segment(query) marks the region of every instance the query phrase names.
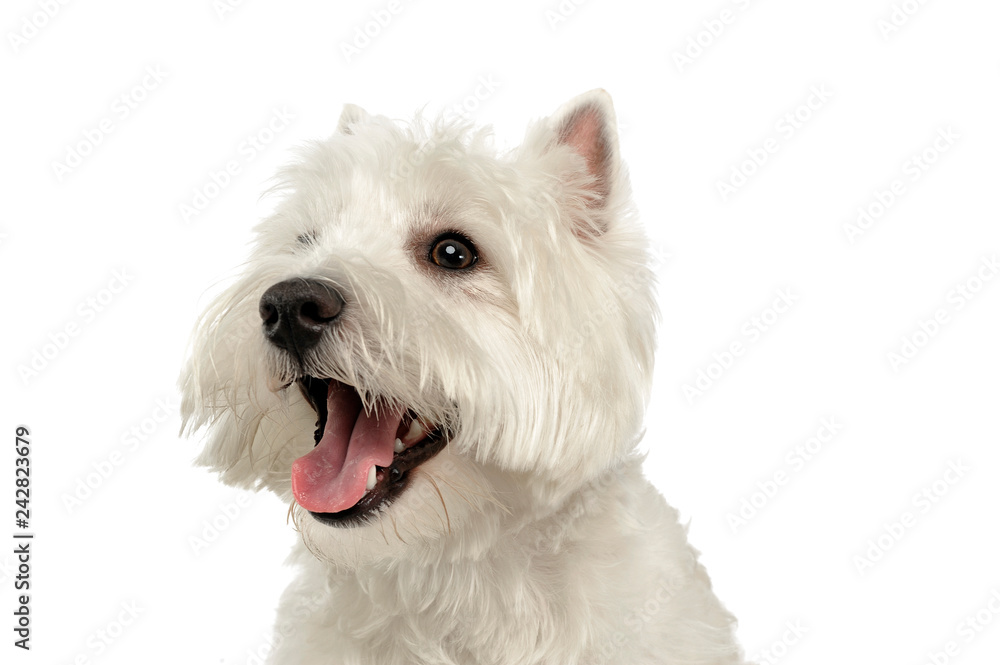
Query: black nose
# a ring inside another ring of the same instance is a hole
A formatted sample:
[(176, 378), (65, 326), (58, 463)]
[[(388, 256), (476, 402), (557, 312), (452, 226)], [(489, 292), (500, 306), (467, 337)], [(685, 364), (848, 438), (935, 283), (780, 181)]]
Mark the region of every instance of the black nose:
[(287, 280), (276, 284), (267, 289), (260, 300), (259, 312), (263, 322), (263, 331), (269, 341), (280, 348), (301, 354), (315, 346), (328, 326), (338, 317), (344, 306), (344, 300), (340, 293), (331, 286), (318, 281), (301, 278)]

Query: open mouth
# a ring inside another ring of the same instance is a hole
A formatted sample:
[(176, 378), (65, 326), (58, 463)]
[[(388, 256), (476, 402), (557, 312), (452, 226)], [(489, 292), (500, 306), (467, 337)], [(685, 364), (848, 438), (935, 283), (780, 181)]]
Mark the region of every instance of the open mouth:
[(314, 449), (294, 462), (292, 468), (292, 489), (296, 502), (321, 522), (333, 526), (345, 527), (361, 524), (381, 507), (396, 499), (407, 488), (410, 471), (435, 456), (447, 443), (447, 429), (426, 422), (408, 409), (377, 402), (371, 410), (366, 411), (355, 388), (335, 380), (306, 376), (297, 380), (299, 387), (318, 415)]

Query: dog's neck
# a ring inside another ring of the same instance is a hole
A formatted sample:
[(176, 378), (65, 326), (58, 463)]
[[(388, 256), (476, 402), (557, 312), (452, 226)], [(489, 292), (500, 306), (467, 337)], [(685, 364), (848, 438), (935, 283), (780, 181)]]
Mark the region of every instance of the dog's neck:
[[(525, 603), (537, 602), (544, 605), (552, 601), (543, 592), (560, 573), (550, 568), (579, 548), (616, 547), (613, 542), (605, 543), (605, 536), (614, 532), (614, 521), (628, 493), (620, 490), (629, 483), (643, 483), (640, 456), (632, 455), (584, 485), (562, 491), (557, 502), (548, 497), (545, 511), (529, 514), (522, 510), (494, 513), (495, 524), (487, 531), (480, 524), (468, 525), (466, 529), (479, 528), (479, 532), (445, 536), (451, 541), (423, 558), (407, 558), (373, 562), (350, 568), (339, 565), (324, 565), (334, 594), (350, 597), (352, 603), (370, 603), (373, 608), (389, 603), (399, 612), (400, 607), (415, 611), (451, 612), (458, 621), (464, 614), (494, 603), (509, 604), (514, 597)], [(467, 593), (455, 594), (455, 585), (465, 588)], [(502, 589), (495, 584), (497, 579), (508, 580)], [(517, 581), (519, 588), (512, 590), (509, 580)]]
[[(386, 663), (471, 663), (508, 662), (531, 663), (582, 662), (597, 652), (614, 652), (618, 663), (637, 655), (616, 639), (656, 618), (659, 622), (705, 601), (710, 589), (674, 511), (641, 475), (640, 458), (635, 456), (616, 472), (579, 488), (555, 512), (526, 524), (496, 523), (488, 545), (481, 547), (476, 556), (430, 556), (369, 563), (350, 567), (320, 561), (302, 545), (295, 553), (302, 570), (283, 600), (280, 616), (295, 618), (277, 626), (277, 636), (290, 642), (306, 637), (319, 647), (347, 655), (342, 662), (369, 662), (373, 656)], [(654, 526), (659, 529), (653, 552), (638, 546)], [(715, 627), (705, 623), (706, 640), (713, 639)], [(441, 653), (428, 652), (429, 644), (437, 645)], [(656, 614), (640, 614), (652, 606)]]

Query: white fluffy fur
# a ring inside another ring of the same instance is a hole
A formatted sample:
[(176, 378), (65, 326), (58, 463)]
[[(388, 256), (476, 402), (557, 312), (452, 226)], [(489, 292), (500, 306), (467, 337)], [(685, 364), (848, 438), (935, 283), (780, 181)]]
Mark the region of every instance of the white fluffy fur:
[[(530, 128), (520, 148), (498, 155), (487, 130), (419, 119), (408, 127), (348, 105), (335, 136), (302, 148), (298, 161), (281, 172), (275, 190), (284, 195), (274, 214), (258, 226), (258, 241), (243, 276), (215, 301), (201, 321), (182, 381), (184, 418), (189, 432), (207, 424), (210, 437), (199, 460), (233, 486), (271, 489), (288, 504), (303, 540), (291, 557), (300, 574), (281, 600), (271, 662), (281, 664), (453, 664), (742, 663), (731, 616), (719, 603), (674, 511), (642, 476), (636, 450), (652, 371), (656, 312), (646, 241), (634, 219), (626, 173), (620, 162), (612, 106), (606, 93), (593, 90)], [(414, 471), (409, 488), (365, 527), (334, 528), (321, 524), (294, 503), (290, 489), (290, 464), (312, 449), (316, 414), (295, 388), (279, 388), (303, 371), (353, 384), (370, 407), (394, 401), (458, 433), (443, 452)], [(267, 287), (297, 275), (327, 281), (343, 292), (347, 303), (338, 323), (300, 369), (264, 340), (257, 308)], [(479, 247), (480, 264), (466, 275), (446, 274), (426, 262), (426, 242), (448, 229), (462, 231)]]

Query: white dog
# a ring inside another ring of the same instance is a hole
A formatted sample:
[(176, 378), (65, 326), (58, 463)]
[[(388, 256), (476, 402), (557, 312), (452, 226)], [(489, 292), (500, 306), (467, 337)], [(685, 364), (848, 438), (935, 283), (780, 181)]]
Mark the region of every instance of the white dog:
[(292, 556), (299, 575), (281, 601), (270, 662), (284, 664), (473, 664), (743, 663), (733, 632), (734, 620), (718, 601), (676, 514), (642, 475), (636, 448), (652, 372), (657, 315), (646, 241), (635, 221), (610, 98), (600, 89), (574, 99), (550, 118), (531, 127), (519, 149), (497, 155), (488, 131), (453, 122), (417, 122), (408, 128), (348, 105), (334, 137), (304, 147), (298, 162), (282, 170), (276, 190), (285, 194), (273, 215), (261, 224), (247, 271), (205, 312), (182, 380), (184, 419), (189, 432), (208, 424), (211, 436), (199, 461), (236, 487), (270, 489), (287, 502), (302, 539)]

